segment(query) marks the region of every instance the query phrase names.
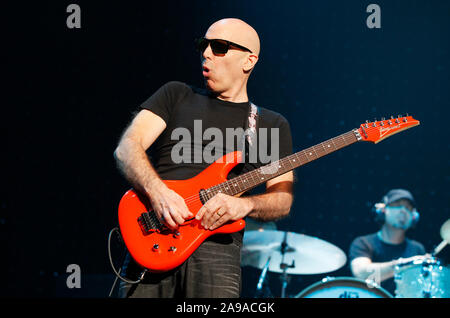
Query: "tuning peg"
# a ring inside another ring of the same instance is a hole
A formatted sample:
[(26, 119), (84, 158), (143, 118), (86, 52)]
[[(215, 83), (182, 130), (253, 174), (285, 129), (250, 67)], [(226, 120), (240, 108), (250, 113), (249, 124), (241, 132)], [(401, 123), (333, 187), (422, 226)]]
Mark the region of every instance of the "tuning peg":
[(365, 126), (366, 128), (370, 128), (369, 127), (368, 123), (369, 125), (369, 120), (366, 120), (365, 123), (366, 123)]

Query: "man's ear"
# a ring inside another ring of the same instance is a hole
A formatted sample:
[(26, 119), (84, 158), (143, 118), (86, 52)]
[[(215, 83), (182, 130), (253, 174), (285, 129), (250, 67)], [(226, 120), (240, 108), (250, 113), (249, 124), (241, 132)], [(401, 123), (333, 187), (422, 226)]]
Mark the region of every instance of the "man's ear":
[(256, 64), (258, 60), (258, 56), (254, 54), (249, 54), (246, 61), (243, 66), (243, 69), (245, 73), (249, 72), (253, 69)]

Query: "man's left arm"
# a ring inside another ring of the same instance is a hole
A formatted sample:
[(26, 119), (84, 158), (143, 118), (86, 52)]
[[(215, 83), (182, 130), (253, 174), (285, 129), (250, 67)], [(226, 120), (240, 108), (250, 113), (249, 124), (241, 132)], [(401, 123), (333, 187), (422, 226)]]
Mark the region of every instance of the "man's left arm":
[(291, 171), (282, 175), (270, 180), (266, 184), (266, 192), (262, 194), (245, 197), (235, 197), (220, 193), (211, 198), (197, 213), (196, 219), (202, 220), (201, 224), (205, 229), (214, 230), (229, 221), (235, 221), (248, 216), (261, 221), (272, 221), (284, 217), (288, 215), (293, 202), (293, 172)]

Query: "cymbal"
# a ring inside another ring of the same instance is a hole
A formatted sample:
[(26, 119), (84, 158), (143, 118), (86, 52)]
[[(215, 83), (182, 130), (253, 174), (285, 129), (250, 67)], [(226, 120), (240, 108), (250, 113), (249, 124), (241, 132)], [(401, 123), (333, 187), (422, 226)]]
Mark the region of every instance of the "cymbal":
[(440, 234), (443, 240), (448, 241), (446, 242), (450, 244), (450, 219), (449, 219), (441, 226), (440, 233)]
[[(244, 233), (243, 245), (241, 255), (241, 262), (242, 266), (250, 266), (263, 269), (270, 257), (268, 270), (272, 272), (283, 273), (282, 263), (287, 265), (286, 274), (318, 274), (330, 272), (338, 269), (345, 265), (347, 259), (345, 253), (340, 249), (334, 245), (318, 238), (297, 233), (271, 230), (261, 230), (259, 231), (250, 231)], [(286, 244), (284, 258), (281, 248), (284, 241)]]

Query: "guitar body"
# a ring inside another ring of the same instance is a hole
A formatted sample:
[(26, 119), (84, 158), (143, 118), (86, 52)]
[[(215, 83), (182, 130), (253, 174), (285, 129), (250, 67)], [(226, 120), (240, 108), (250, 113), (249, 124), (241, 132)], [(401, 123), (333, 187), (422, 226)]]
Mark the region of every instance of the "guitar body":
[[(166, 272), (183, 264), (205, 239), (212, 235), (222, 233), (232, 233), (242, 230), (245, 226), (245, 220), (240, 220), (227, 223), (215, 230), (205, 230), (197, 219), (189, 220), (179, 226), (178, 231), (171, 231), (167, 229), (146, 233), (142, 230), (139, 219), (144, 212), (153, 213), (149, 200), (131, 188), (123, 196), (119, 204), (118, 215), (120, 230), (124, 241), (130, 254), (138, 264), (152, 272)], [(242, 153), (237, 151), (227, 154), (212, 164), (195, 177), (185, 180), (165, 180), (164, 182), (168, 187), (183, 197), (189, 210), (195, 215), (203, 204), (200, 198), (200, 191), (226, 181), (228, 173), (238, 164), (242, 161)]]
[[(391, 119), (364, 123), (360, 127), (341, 135), (267, 165), (241, 175), (231, 180), (227, 180), (228, 173), (238, 164), (242, 162), (242, 153), (238, 151), (230, 153), (219, 159), (195, 177), (185, 180), (168, 180), (164, 181), (167, 186), (183, 197), (189, 210), (195, 215), (207, 200), (219, 192), (238, 196), (237, 192), (244, 192), (273, 178), (342, 148), (361, 140), (376, 143), (392, 135), (421, 124), (411, 116), (403, 116), (399, 115), (396, 119), (391, 115)], [(230, 222), (212, 231), (204, 229), (199, 221), (192, 219), (179, 226), (178, 231), (170, 231), (161, 225), (152, 209), (148, 199), (131, 189), (122, 198), (119, 204), (119, 225), (125, 243), (131, 255), (138, 264), (150, 271), (157, 272), (164, 272), (175, 268), (182, 264), (200, 245), (208, 237), (215, 234), (236, 232), (242, 230), (245, 226), (245, 222), (241, 220)], [(218, 184), (227, 184), (222, 187)]]

